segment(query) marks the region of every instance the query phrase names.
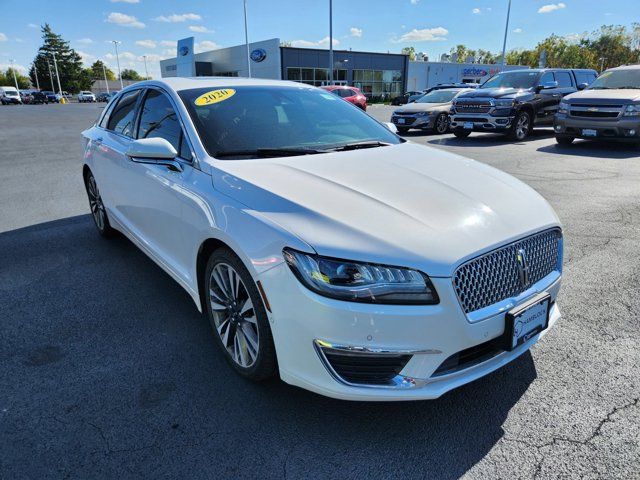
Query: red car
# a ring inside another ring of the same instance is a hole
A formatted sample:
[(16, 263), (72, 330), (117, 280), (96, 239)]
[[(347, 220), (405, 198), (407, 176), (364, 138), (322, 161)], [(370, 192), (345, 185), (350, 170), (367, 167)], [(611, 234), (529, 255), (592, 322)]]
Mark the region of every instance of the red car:
[(325, 86), (319, 87), (330, 92), (359, 107), (366, 112), (367, 104), (366, 98), (357, 87), (349, 86), (330, 85), (332, 86)]

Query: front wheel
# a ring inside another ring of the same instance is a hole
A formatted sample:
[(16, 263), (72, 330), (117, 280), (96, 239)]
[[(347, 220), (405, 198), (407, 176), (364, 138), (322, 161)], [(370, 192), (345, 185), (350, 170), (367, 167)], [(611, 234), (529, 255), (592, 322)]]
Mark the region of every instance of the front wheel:
[(449, 129), (450, 119), (448, 114), (443, 112), (438, 115), (435, 121), (435, 131), (439, 134), (443, 134), (447, 133)]
[(214, 335), (227, 360), (238, 373), (247, 378), (256, 381), (263, 380), (272, 377), (276, 371), (276, 355), (267, 315), (258, 290), (248, 270), (233, 252), (224, 247), (213, 252), (207, 263), (205, 283), (207, 315), (213, 329)]
[(86, 192), (87, 191), (91, 213), (96, 227), (101, 236), (110, 237), (116, 232), (110, 225), (106, 211), (95, 179), (90, 170), (84, 176)]
[(531, 132), (531, 118), (529, 113), (525, 111), (520, 111), (516, 116), (514, 123), (509, 133), (509, 137), (515, 140), (523, 140), (528, 137)]
[(453, 132), (454, 136), (458, 138), (466, 138), (470, 135), (471, 131), (469, 130), (459, 129), (455, 129)]

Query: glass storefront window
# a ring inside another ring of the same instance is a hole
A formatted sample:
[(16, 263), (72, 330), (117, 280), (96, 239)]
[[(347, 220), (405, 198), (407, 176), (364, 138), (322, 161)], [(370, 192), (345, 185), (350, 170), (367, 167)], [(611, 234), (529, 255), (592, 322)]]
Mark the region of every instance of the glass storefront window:
[(287, 80), (299, 81), (301, 78), (300, 68), (287, 68)]
[(313, 81), (314, 79), (314, 69), (312, 68), (302, 68), (301, 71), (301, 80), (306, 81)]

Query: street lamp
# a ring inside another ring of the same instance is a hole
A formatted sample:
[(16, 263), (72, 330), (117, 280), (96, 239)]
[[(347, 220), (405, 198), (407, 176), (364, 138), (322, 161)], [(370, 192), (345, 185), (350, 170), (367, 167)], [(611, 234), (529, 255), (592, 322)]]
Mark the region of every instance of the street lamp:
[(40, 89), (38, 75), (36, 63), (34, 62), (33, 64), (34, 74), (36, 82), (36, 85), (38, 92)]
[(121, 42), (119, 41), (113, 40), (111, 41), (114, 45), (115, 51), (119, 77), (121, 88), (122, 89), (124, 88), (123, 83), (120, 67), (119, 61), (118, 46)]
[(147, 66), (147, 60), (146, 62), (147, 56), (145, 55), (143, 55), (144, 64), (145, 68), (146, 80), (149, 80), (149, 76)]
[(48, 58), (46, 58), (47, 63), (48, 67), (49, 75), (51, 84), (51, 88), (52, 92), (55, 92), (54, 80), (53, 79), (53, 74), (52, 74), (50, 62)]
[(106, 67), (104, 62), (102, 62), (102, 66), (105, 83), (107, 94), (109, 94), (109, 87), (106, 72)]
[(508, 4), (508, 8), (505, 29), (504, 38), (502, 52), (502, 57), (501, 62), (502, 66), (502, 70), (504, 70), (504, 68), (506, 61), (505, 57), (506, 53), (506, 45), (508, 32), (509, 20), (510, 16), (511, 0), (509, 0)]
[(17, 90), (19, 91), (19, 85), (18, 85), (16, 73), (14, 65), (15, 60), (14, 59), (10, 59), (12, 74), (13, 72), (14, 81), (16, 89)]
[(54, 62), (54, 66), (58, 85), (58, 88), (60, 95), (62, 103), (66, 103), (63, 100), (64, 98), (61, 86), (58, 70), (57, 64), (57, 60), (55, 54), (52, 50), (52, 54)]
[(330, 73), (329, 77), (330, 81), (330, 85), (334, 85), (333, 64), (334, 64), (333, 57), (333, 44), (332, 21), (332, 0), (329, 0), (329, 14), (330, 18), (329, 27), (329, 55)]
[(245, 37), (246, 51), (247, 59), (248, 77), (251, 78), (252, 76), (251, 71), (250, 52), (250, 48), (248, 38), (247, 14), (247, 2), (248, 1), (244, 0), (243, 5), (244, 3), (244, 15)]

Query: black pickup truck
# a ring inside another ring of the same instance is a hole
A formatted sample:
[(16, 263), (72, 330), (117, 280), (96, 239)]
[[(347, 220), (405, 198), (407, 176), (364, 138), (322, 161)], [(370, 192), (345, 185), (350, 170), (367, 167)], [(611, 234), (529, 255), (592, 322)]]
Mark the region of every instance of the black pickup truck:
[(516, 140), (522, 140), (530, 134), (534, 126), (552, 126), (554, 117), (560, 102), (564, 96), (585, 88), (597, 77), (596, 70), (582, 69), (523, 69), (499, 73), (488, 80), (478, 89), (460, 95), (454, 100), (451, 111), (451, 129), (457, 138), (467, 138), (472, 131), (503, 133)]

